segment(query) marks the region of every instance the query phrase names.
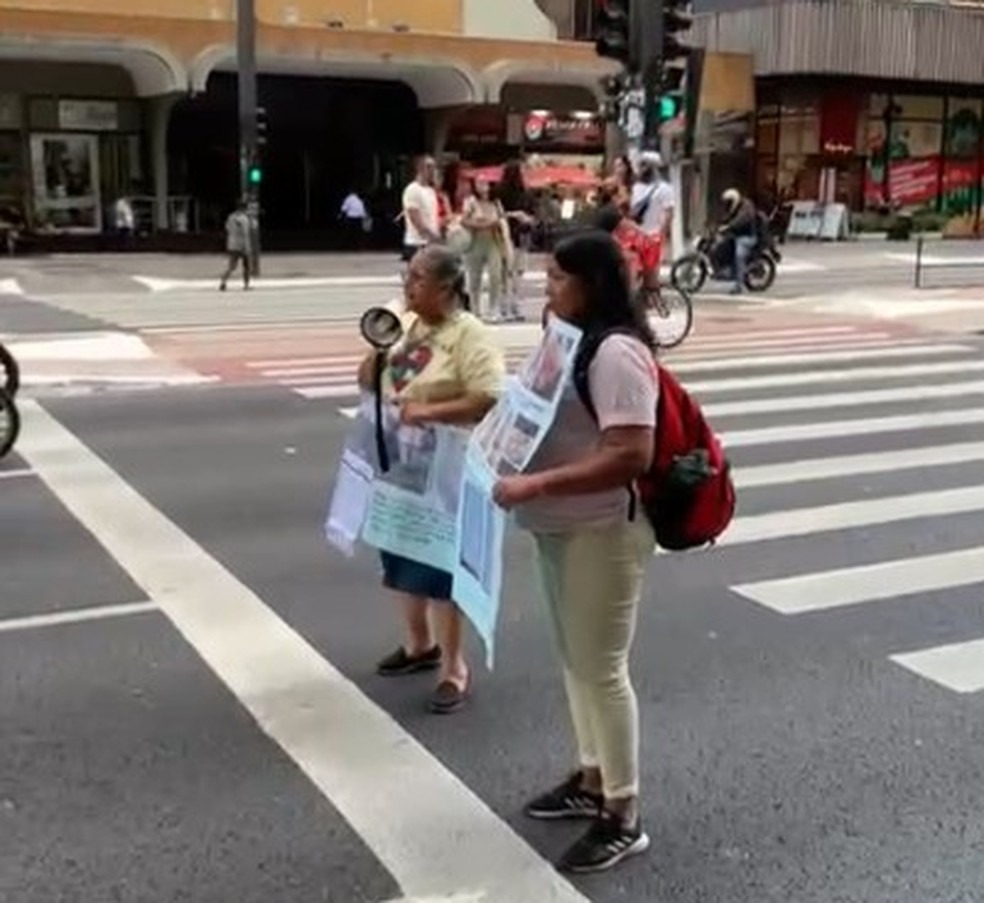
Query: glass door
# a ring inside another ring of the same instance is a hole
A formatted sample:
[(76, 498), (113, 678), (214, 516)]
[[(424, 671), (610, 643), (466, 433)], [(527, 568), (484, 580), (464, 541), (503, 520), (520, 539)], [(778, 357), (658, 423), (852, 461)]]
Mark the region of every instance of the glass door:
[(64, 134), (37, 134), (31, 136), (31, 153), (37, 226), (58, 231), (87, 233), (101, 231), (102, 213), (100, 201), (98, 139), (96, 135)]

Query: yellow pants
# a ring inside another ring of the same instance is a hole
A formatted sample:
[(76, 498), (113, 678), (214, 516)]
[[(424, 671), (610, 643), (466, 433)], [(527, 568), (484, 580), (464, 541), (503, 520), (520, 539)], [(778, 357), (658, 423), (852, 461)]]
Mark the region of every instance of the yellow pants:
[(636, 696), (630, 680), (628, 663), (644, 576), (654, 550), (654, 535), (645, 517), (639, 514), (636, 520), (602, 528), (581, 529), (561, 534), (534, 534), (542, 589), (551, 617), (564, 671), (565, 686), (578, 745), (581, 767), (600, 767), (605, 798), (618, 799), (638, 795), (639, 719)]

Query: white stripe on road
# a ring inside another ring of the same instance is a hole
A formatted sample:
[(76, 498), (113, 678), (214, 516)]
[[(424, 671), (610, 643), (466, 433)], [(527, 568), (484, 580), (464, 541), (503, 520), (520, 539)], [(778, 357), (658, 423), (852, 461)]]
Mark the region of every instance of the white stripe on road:
[(947, 445), (802, 460), (779, 464), (770, 464), (734, 468), (734, 480), (737, 488), (742, 489), (798, 483), (866, 474), (884, 473), (928, 467), (962, 464), (984, 461), (984, 442), (967, 442)]
[(973, 408), (954, 411), (934, 412), (878, 418), (863, 418), (785, 426), (770, 427), (726, 433), (721, 437), (727, 449), (821, 439), (838, 439), (848, 437), (979, 424), (984, 423), (984, 408)]
[[(261, 370), (264, 375), (271, 378), (332, 376), (341, 373), (347, 373), (363, 359), (364, 355), (340, 354), (331, 356), (257, 361), (250, 361), (245, 365), (251, 369)], [(683, 353), (670, 351), (672, 368), (683, 372), (691, 368), (690, 361), (700, 365), (718, 364), (727, 369), (753, 361), (760, 366), (771, 365), (775, 358), (768, 357), (733, 359), (726, 358), (729, 354), (754, 350), (754, 345), (742, 344), (736, 346), (694, 347)], [(894, 338), (888, 334), (871, 334), (876, 337), (848, 342), (838, 340), (836, 344), (818, 345), (812, 344), (807, 348), (800, 349), (797, 359), (803, 362), (814, 360), (819, 363), (829, 359), (829, 351), (846, 354), (862, 353), (870, 349), (890, 348), (895, 353), (899, 346), (905, 346), (906, 342), (895, 340), (889, 346), (885, 340)], [(507, 357), (527, 355), (536, 346), (531, 346), (521, 351), (507, 353)], [(788, 347), (788, 343), (783, 342), (781, 347)]]
[(973, 350), (970, 346), (956, 344), (910, 345), (898, 340), (893, 347), (816, 353), (812, 354), (797, 353), (784, 355), (754, 357), (726, 358), (678, 364), (672, 359), (669, 365), (676, 373), (696, 373), (747, 368), (793, 366), (829, 363), (847, 363), (867, 360), (952, 355)]
[(9, 278), (0, 279), (0, 295), (10, 295), (23, 296), (24, 292), (17, 279)]
[(984, 394), (984, 380), (968, 382), (958, 382), (940, 385), (907, 386), (898, 388), (819, 395), (794, 396), (731, 402), (704, 405), (704, 411), (709, 416), (729, 416), (780, 413), (902, 402), (914, 402), (932, 399), (952, 398)]
[(984, 511), (984, 484), (859, 501), (833, 504), (815, 507), (784, 510), (737, 518), (722, 538), (721, 545), (736, 545), (807, 536), (821, 533), (973, 512)]
[(792, 615), (881, 601), (896, 597), (940, 591), (984, 582), (984, 546), (970, 549), (827, 571), (739, 585), (731, 588), (735, 593), (783, 614)]
[(0, 471), (0, 480), (24, 478), (25, 477), (34, 476), (33, 471), (28, 468), (20, 468), (18, 469), (13, 469)]
[(485, 903), (513, 903), (517, 901), (588, 902), (440, 762), (262, 602), (260, 598), (133, 489), (122, 478), (36, 403), (27, 401), (22, 412), (25, 426), (19, 450), (52, 491), (142, 588), (257, 721), (344, 816), (408, 897), (477, 893)]
[(927, 377), (957, 373), (984, 372), (984, 361), (967, 359), (958, 361), (922, 364), (864, 367), (835, 370), (806, 371), (750, 377), (742, 377), (700, 381), (684, 381), (688, 391), (696, 393), (712, 393), (799, 386), (821, 383), (855, 382), (889, 380), (911, 377)]
[(38, 629), (129, 616), (158, 610), (157, 605), (152, 602), (138, 602), (85, 608), (46, 614), (0, 620), (0, 633)]
[(890, 656), (891, 660), (905, 668), (950, 690), (960, 693), (974, 693), (984, 689), (984, 638), (970, 641), (951, 644)]

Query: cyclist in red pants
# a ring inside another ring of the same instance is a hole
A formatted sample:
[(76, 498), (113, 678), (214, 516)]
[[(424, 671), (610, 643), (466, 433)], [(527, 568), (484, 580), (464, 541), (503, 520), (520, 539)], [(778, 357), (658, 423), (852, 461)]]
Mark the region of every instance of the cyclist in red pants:
[(615, 202), (609, 202), (598, 211), (594, 222), (598, 228), (611, 234), (622, 250), (627, 263), (633, 288), (644, 289), (658, 289), (661, 260), (662, 242), (658, 237), (647, 233), (636, 223)]

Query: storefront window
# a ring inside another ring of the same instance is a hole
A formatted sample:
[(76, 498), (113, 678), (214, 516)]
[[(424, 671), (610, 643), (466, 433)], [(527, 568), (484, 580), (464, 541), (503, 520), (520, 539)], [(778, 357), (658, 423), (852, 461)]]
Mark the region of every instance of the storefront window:
[(941, 121), (944, 113), (944, 98), (940, 96), (917, 96), (895, 95), (893, 99), (895, 107), (893, 114), (895, 118), (902, 119), (930, 120)]
[(21, 175), (22, 159), (20, 137), (19, 133), (0, 133), (0, 202), (10, 203), (19, 202), (21, 193)]
[(93, 135), (53, 134), (36, 134), (31, 137), (32, 166), (38, 226), (69, 231), (98, 231), (101, 227), (101, 213), (99, 199), (99, 170), (98, 137)]

